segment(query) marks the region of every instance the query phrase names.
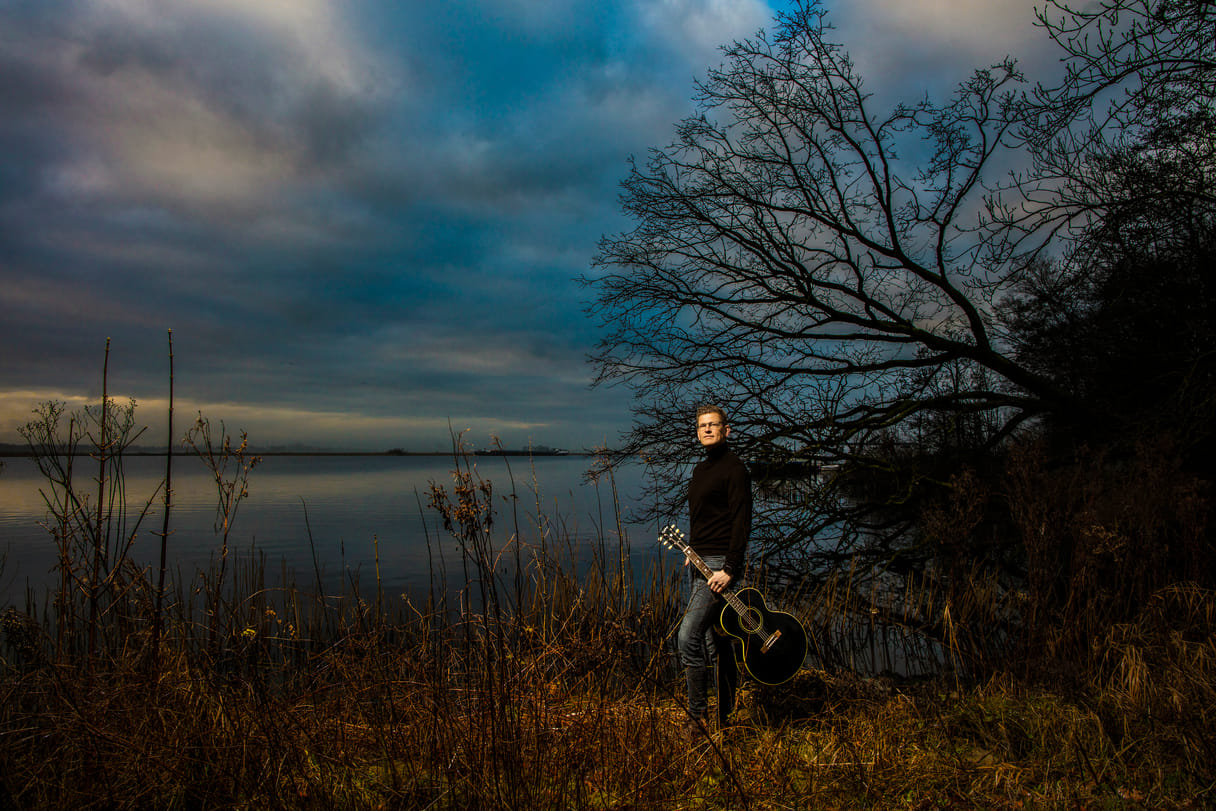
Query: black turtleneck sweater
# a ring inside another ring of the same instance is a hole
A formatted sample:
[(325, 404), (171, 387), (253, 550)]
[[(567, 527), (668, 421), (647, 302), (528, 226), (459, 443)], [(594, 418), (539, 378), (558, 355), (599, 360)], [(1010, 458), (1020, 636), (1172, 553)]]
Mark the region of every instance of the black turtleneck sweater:
[(734, 578), (742, 574), (746, 547), (750, 531), (752, 503), (749, 471), (737, 455), (723, 442), (709, 448), (706, 458), (694, 467), (689, 488), (690, 544), (699, 556), (726, 555), (724, 570)]

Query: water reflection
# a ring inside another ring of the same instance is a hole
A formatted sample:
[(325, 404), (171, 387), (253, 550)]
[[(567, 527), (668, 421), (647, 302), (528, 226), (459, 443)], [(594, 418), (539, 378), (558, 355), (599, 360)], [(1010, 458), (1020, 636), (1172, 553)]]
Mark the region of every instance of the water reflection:
[[(443, 531), (434, 512), (426, 507), (430, 481), (451, 489), (453, 461), (450, 457), (382, 456), (266, 457), (250, 475), (248, 499), (240, 505), (230, 537), (230, 564), (264, 554), (272, 575), (280, 571), (283, 560), (301, 585), (314, 582), (314, 556), (326, 588), (337, 588), (341, 580), (356, 572), (366, 589), (374, 588), (377, 563), (386, 594), (428, 587), (431, 565), (443, 559), (450, 569), (459, 562), (459, 544)], [(576, 538), (591, 536), (611, 512), (611, 487), (583, 482), (592, 458), (569, 456), (529, 459), (479, 458), (473, 462), (477, 474), (492, 483), (501, 534), (496, 532), (495, 543), (505, 543), (517, 516), (525, 533), (536, 524), (538, 494), (543, 514), (560, 516), (566, 531)], [(48, 512), (38, 490), (48, 490), (32, 459), (11, 458), (0, 473), (0, 554), (7, 554), (7, 563), (0, 575), (0, 605), (22, 602), (27, 587), (40, 595), (54, 582), (55, 544), (42, 526)], [(215, 531), (216, 487), (210, 473), (193, 456), (174, 458), (170, 545), (171, 566), (189, 581), (218, 554), (219, 538)], [(125, 461), (128, 509), (136, 510), (154, 494), (164, 475), (164, 458), (132, 456)], [(158, 557), (162, 506), (157, 496), (137, 538), (132, 557), (142, 566), (151, 565)], [(627, 515), (636, 511), (634, 501), (640, 492), (641, 470), (627, 467), (618, 472), (617, 485)], [(93, 465), (86, 460), (76, 468), (85, 492), (92, 491)], [(646, 543), (634, 553), (648, 558), (653, 552)]]

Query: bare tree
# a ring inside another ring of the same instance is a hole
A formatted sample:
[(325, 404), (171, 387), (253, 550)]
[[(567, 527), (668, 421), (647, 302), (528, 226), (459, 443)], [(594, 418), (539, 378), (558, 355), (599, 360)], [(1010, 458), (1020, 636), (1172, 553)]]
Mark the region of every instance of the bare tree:
[(1210, 106), (1216, 86), (1216, 5), (1209, 0), (1105, 0), (1080, 10), (1061, 0), (1050, 0), (1036, 15), (1041, 26), (1061, 49), (1066, 61), (1066, 76), (1059, 85), (1039, 88), (1039, 99), (1045, 103), (1042, 111), (1058, 132), (1084, 116), (1103, 129), (1127, 135), (1195, 104)]
[[(800, 459), (823, 465), (852, 461), (876, 438), (920, 415), (981, 416), (993, 443), (1029, 419), (1072, 400), (1051, 378), (1019, 364), (1002, 343), (997, 301), (1015, 287), (1029, 265), (1026, 246), (1004, 241), (1006, 224), (990, 217), (988, 194), (1021, 156), (1022, 77), (1011, 60), (976, 72), (943, 104), (927, 100), (878, 111), (843, 47), (831, 42), (823, 10), (812, 1), (778, 17), (775, 35), (761, 34), (725, 49), (726, 63), (697, 86), (701, 113), (680, 123), (674, 144), (656, 150), (624, 180), (623, 208), (638, 222), (633, 231), (602, 240), (595, 263), (597, 298), (591, 309), (609, 329), (595, 360), (599, 383), (622, 382), (636, 392), (639, 420), (625, 447), (657, 463), (661, 487), (685, 459), (690, 408), (698, 400), (723, 403), (751, 459)], [(968, 387), (938, 385), (961, 367), (973, 370)], [(824, 528), (788, 524), (773, 531), (793, 536)]]
[[(1038, 369), (1045, 359), (1063, 385), (1088, 402), (1083, 417), (1129, 429), (1131, 422), (1204, 422), (1210, 388), (1196, 372), (1211, 366), (1209, 345), (1194, 337), (1211, 333), (1205, 269), (1216, 241), (1216, 5), (1208, 0), (1105, 0), (1082, 11), (1055, 0), (1036, 15), (1065, 58), (1066, 73), (1059, 83), (1039, 86), (1028, 100), (1022, 132), (1030, 145), (1031, 169), (1007, 182), (993, 198), (992, 212), (1013, 239), (1040, 240), (1045, 232), (1067, 233), (1066, 252), (1038, 264), (1022, 281), (1021, 296), (1011, 300), (1010, 339), (1022, 345), (1016, 356)], [(1112, 396), (1119, 389), (1118, 399), (1143, 401), (1124, 415)], [(1181, 409), (1167, 404), (1180, 397), (1193, 403)], [(1064, 426), (1088, 434), (1081, 425)]]
[[(1060, 0), (1052, 0), (1037, 15), (1039, 24), (1060, 49), (1066, 72), (1061, 82), (1037, 86), (1027, 100), (1021, 134), (1029, 141), (1032, 167), (1005, 183), (994, 197), (993, 216), (1007, 231), (1010, 240), (1029, 239), (1033, 245), (1046, 232), (1063, 232), (1079, 243), (1109, 232), (1113, 217), (1142, 217), (1163, 206), (1177, 211), (1180, 206), (1211, 206), (1216, 200), (1211, 168), (1216, 164), (1213, 105), (1216, 88), (1216, 5), (1208, 0), (1105, 0), (1082, 11)], [(1158, 223), (1157, 234), (1166, 235), (1172, 227)]]
[[(683, 495), (673, 486), (694, 450), (688, 435), (693, 404), (710, 400), (727, 408), (744, 452), (753, 461), (849, 469), (917, 454), (952, 462), (968, 449), (991, 449), (1029, 425), (1083, 426), (1112, 401), (1094, 397), (1085, 369), (1051, 349), (1074, 340), (1117, 361), (1120, 340), (1135, 345), (1144, 335), (1091, 329), (1115, 313), (1120, 281), (1169, 267), (1197, 268), (1187, 257), (1211, 243), (1216, 120), (1211, 111), (1216, 47), (1216, 4), (1202, 0), (1106, 0), (1084, 12), (1052, 0), (1038, 19), (1060, 50), (1066, 68), (1061, 82), (1029, 86), (1011, 59), (976, 72), (948, 98), (879, 109), (814, 0), (777, 17), (775, 31), (727, 47), (724, 64), (698, 85), (699, 114), (679, 123), (675, 142), (632, 164), (621, 205), (637, 224), (631, 231), (602, 239), (594, 265), (592, 312), (608, 329), (594, 360), (600, 384), (622, 384), (634, 390), (637, 419), (622, 451), (648, 460), (661, 506), (674, 512)], [(791, 549), (812, 567), (836, 562), (862, 544), (881, 555), (909, 536), (916, 510), (878, 508), (822, 479), (790, 483), (757, 515), (768, 553)], [(884, 498), (898, 501), (915, 489), (895, 470)], [(1169, 311), (1168, 291), (1199, 289), (1189, 282), (1136, 288), (1163, 290), (1157, 311)], [(1184, 334), (1208, 335), (1204, 314)], [(912, 476), (945, 475), (940, 465), (913, 470)]]

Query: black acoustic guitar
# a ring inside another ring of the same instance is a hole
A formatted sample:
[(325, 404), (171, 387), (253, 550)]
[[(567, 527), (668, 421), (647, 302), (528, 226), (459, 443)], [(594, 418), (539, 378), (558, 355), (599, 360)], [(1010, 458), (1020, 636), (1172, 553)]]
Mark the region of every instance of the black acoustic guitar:
[[(744, 588), (737, 591), (729, 590), (722, 593), (726, 603), (720, 617), (721, 625), (726, 634), (742, 642), (742, 663), (748, 674), (757, 681), (767, 685), (779, 685), (791, 679), (801, 667), (807, 654), (808, 642), (805, 629), (796, 617), (788, 613), (769, 609), (763, 595), (754, 588)], [(708, 579), (713, 573), (698, 554), (685, 542), (682, 530), (670, 525), (660, 533), (659, 540), (663, 545), (683, 553), (694, 566)]]

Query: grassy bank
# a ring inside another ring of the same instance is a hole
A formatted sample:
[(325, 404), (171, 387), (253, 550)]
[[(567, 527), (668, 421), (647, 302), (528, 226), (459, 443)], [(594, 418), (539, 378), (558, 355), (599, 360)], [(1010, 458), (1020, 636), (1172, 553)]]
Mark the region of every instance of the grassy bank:
[[(808, 670), (781, 688), (745, 689), (731, 724), (689, 741), (684, 735), (677, 686), (666, 667), (626, 651), (643, 640), (644, 614), (604, 612), (594, 603), (555, 616), (565, 628), (545, 641), (527, 627), (499, 629), (513, 641), (496, 644), (493, 629), (480, 625), (469, 644), (460, 625), (437, 629), (423, 621), (396, 628), (355, 621), (293, 665), (261, 663), (256, 636), (231, 646), (222, 665), (177, 651), (153, 674), (134, 657), (91, 668), (64, 663), (6, 672), (0, 685), (0, 762), (4, 764), (2, 807), (40, 808), (1188, 808), (1209, 806), (1212, 773), (1210, 680), (1188, 696), (1142, 683), (1138, 695), (1111, 686), (1072, 697), (1002, 678), (967, 688), (928, 682), (914, 687)], [(1194, 678), (1198, 664), (1179, 648), (1169, 665)]]

